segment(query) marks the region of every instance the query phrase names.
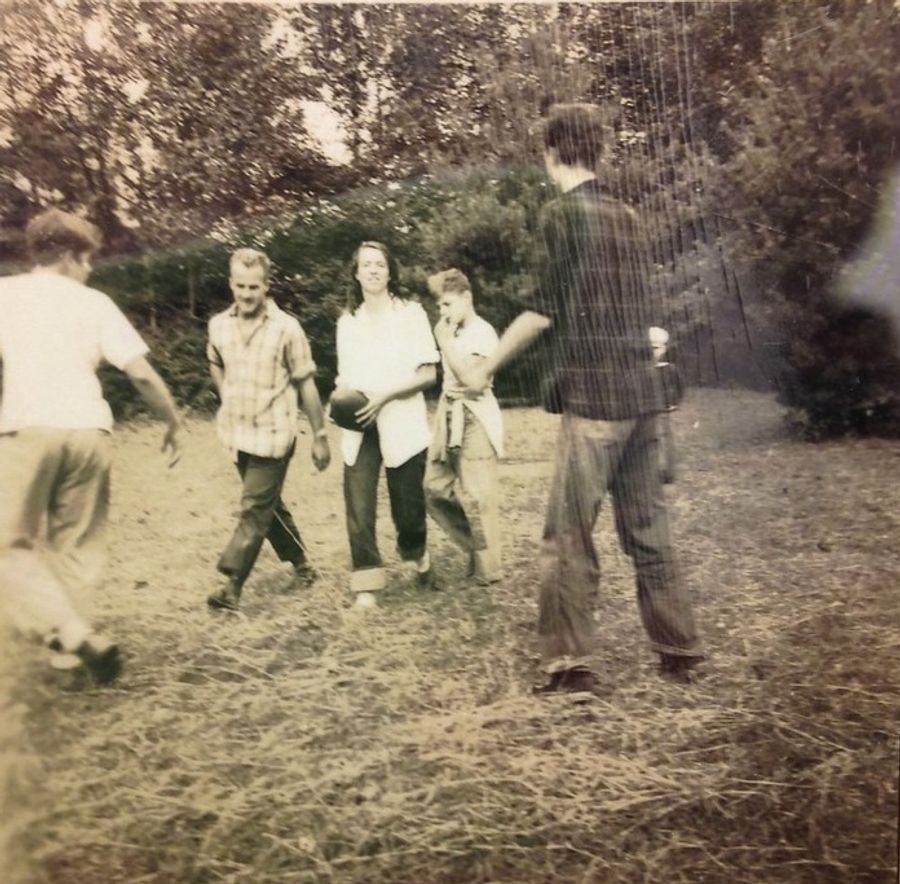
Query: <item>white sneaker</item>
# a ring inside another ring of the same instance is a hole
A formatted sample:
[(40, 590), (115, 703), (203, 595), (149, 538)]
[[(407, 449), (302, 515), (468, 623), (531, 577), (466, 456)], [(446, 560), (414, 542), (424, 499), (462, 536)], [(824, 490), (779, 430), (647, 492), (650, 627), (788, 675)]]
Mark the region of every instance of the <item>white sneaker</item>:
[(376, 596), (370, 592), (359, 592), (356, 596), (355, 607), (362, 608), (372, 608), (377, 606)]

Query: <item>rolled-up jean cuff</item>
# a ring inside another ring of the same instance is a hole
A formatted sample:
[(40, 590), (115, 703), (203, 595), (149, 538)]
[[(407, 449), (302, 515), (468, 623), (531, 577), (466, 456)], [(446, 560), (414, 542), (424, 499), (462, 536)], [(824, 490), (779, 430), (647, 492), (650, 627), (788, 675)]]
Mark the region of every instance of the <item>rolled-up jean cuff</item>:
[(376, 592), (382, 590), (386, 587), (386, 573), (384, 567), (375, 567), (355, 570), (351, 573), (350, 584), (350, 590), (357, 593), (366, 592)]
[(563, 657), (558, 657), (546, 663), (544, 667), (544, 672), (549, 675), (577, 668), (585, 668), (589, 669), (593, 668), (593, 664), (594, 658), (590, 656), (565, 656)]
[(80, 618), (77, 618), (61, 626), (58, 631), (59, 642), (64, 652), (75, 652), (83, 642), (92, 634), (92, 630), (89, 624)]

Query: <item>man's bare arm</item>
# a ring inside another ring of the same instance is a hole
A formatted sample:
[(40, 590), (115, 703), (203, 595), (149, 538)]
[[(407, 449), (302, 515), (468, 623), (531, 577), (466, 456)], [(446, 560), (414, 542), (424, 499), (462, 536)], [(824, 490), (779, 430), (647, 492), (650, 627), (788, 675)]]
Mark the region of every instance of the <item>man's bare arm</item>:
[(324, 428), (325, 421), (323, 408), (313, 374), (303, 379), (293, 383), (297, 389), (301, 407), (308, 419), (313, 432), (317, 434)]
[(145, 357), (141, 356), (128, 363), (123, 369), (141, 397), (156, 415), (167, 423), (167, 429), (164, 435), (162, 451), (171, 450), (170, 466), (174, 465), (180, 457), (180, 444), (177, 436), (181, 423), (175, 402), (166, 384)]
[(473, 392), (484, 390), (493, 376), (505, 365), (526, 349), (552, 324), (549, 317), (533, 311), (525, 311), (518, 316), (502, 334), (497, 349), (477, 365), (471, 367), (458, 377)]
[(325, 469), (330, 462), (330, 452), (325, 425), (324, 411), (313, 374), (293, 382), (299, 396), (300, 405), (307, 417), (314, 435), (312, 447), (312, 455), (315, 466), (320, 471)]

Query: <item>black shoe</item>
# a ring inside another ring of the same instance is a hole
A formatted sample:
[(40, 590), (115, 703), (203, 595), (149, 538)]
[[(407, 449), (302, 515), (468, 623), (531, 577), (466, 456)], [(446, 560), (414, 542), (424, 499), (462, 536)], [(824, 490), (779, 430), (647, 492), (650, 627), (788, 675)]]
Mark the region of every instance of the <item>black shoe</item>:
[(416, 586), (420, 589), (427, 589), (437, 591), (443, 589), (437, 578), (437, 576), (433, 567), (429, 567), (428, 571), (422, 572), (417, 572), (416, 577)]
[(239, 605), (241, 590), (234, 583), (229, 582), (219, 590), (208, 597), (206, 602), (211, 609), (221, 610), (236, 611), (239, 609)]
[(695, 679), (693, 672), (696, 666), (705, 659), (702, 655), (698, 656), (686, 656), (663, 653), (660, 655), (659, 672), (660, 676), (670, 681), (681, 684), (691, 684)]
[(595, 686), (595, 675), (585, 667), (579, 666), (569, 669), (562, 670), (552, 673), (548, 682), (541, 686), (533, 689), (534, 695), (541, 695), (557, 693), (582, 694), (592, 693)]
[(316, 569), (307, 562), (294, 563), (294, 579), (296, 583), (305, 588), (311, 587), (318, 579), (320, 575)]
[(91, 635), (77, 647), (74, 653), (79, 659), (93, 680), (99, 684), (109, 684), (118, 677), (122, 669), (122, 661), (120, 652), (117, 645), (99, 636)]

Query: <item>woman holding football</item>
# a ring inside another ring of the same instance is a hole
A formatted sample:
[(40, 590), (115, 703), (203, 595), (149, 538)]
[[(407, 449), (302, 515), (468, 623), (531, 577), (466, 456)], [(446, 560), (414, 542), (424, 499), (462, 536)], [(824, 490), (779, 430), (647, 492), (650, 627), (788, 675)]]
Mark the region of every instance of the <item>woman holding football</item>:
[(378, 479), (384, 463), (392, 517), (397, 533), (397, 548), (402, 560), (416, 562), (416, 582), (423, 588), (437, 588), (426, 542), (426, 513), (423, 480), (430, 433), (423, 391), (436, 383), (439, 356), (426, 313), (420, 304), (396, 296), (397, 267), (386, 245), (366, 240), (353, 254), (351, 288), (346, 309), (337, 322), (337, 353), (338, 375), (331, 399), (331, 418), (343, 429), (341, 444), (344, 466), (344, 497), (352, 565), (351, 590), (356, 593), (356, 604), (364, 608), (376, 605), (375, 594), (386, 586), (386, 577), (376, 538), (376, 510)]

